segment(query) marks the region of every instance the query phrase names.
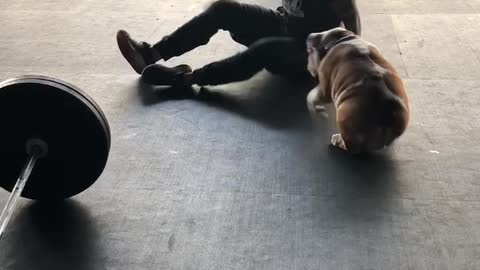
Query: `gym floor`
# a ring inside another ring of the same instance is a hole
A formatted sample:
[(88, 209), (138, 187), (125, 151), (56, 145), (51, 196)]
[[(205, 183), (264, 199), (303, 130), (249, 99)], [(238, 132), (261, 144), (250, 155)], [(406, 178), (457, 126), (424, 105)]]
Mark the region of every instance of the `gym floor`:
[[(246, 82), (210, 88), (215, 98), (204, 100), (168, 98), (139, 83), (138, 77), (121, 57), (114, 39), (117, 29), (124, 28), (140, 39), (155, 41), (206, 7), (210, 0), (130, 0), (120, 1), (17, 0), (0, 2), (0, 80), (24, 74), (50, 75), (77, 85), (92, 96), (102, 107), (110, 122), (113, 139), (109, 162), (101, 178), (88, 190), (61, 205), (51, 206), (23, 200), (0, 244), (0, 269), (8, 270), (197, 269), (480, 269), (480, 27), (480, 0), (389, 0), (359, 1), (363, 22), (364, 38), (378, 45), (404, 78), (411, 101), (412, 121), (407, 133), (388, 151), (357, 160), (327, 147), (333, 124), (327, 122), (321, 127), (312, 127), (305, 106), (306, 86), (262, 73)], [(209, 45), (174, 60), (171, 64), (188, 63), (196, 67), (243, 50), (224, 33), (219, 33)], [(280, 5), (280, 0), (248, 0), (272, 8)], [(9, 194), (1, 190), (0, 205), (4, 205)]]

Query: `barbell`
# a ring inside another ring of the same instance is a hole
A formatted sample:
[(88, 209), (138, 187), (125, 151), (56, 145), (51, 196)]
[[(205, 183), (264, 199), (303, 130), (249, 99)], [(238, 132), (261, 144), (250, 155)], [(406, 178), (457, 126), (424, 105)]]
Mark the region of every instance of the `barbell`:
[(0, 239), (3, 234), (15, 208), (18, 197), (23, 197), (34, 200), (50, 201), (61, 200), (77, 195), (91, 186), (98, 178), (104, 170), (110, 150), (111, 136), (107, 119), (102, 111), (92, 98), (75, 86), (54, 78), (42, 76), (22, 76), (0, 82), (0, 187), (11, 192), (10, 196), (0, 217)]

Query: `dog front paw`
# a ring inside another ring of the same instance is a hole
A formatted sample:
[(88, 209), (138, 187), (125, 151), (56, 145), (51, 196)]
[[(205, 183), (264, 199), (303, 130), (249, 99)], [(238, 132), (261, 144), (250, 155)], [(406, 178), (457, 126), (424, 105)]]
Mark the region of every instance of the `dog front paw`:
[(336, 147), (344, 150), (347, 151), (347, 149), (344, 141), (341, 135), (342, 134), (334, 134), (331, 139), (331, 144)]

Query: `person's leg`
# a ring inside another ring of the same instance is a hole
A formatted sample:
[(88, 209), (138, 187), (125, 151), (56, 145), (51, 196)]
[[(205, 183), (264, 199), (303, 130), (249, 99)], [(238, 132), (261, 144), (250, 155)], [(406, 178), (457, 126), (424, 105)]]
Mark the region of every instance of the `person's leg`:
[(190, 73), (174, 72), (165, 66), (159, 65), (151, 65), (146, 68), (142, 75), (142, 80), (146, 83), (157, 85), (166, 85), (183, 86), (196, 84), (201, 86), (206, 85), (216, 85), (246, 80), (265, 68), (273, 73), (283, 75), (294, 75), (305, 74), (307, 71), (307, 55), (304, 44), (293, 38), (285, 37), (266, 37), (255, 42), (245, 51), (226, 59), (216, 62), (207, 65)]
[(119, 47), (123, 55), (136, 71), (140, 73), (145, 66), (156, 62), (159, 60), (167, 60), (173, 57), (178, 56), (208, 42), (212, 36), (220, 30), (226, 30), (230, 32), (233, 37), (241, 37), (235, 40), (243, 40), (248, 43), (263, 37), (281, 35), (284, 28), (283, 16), (274, 10), (267, 9), (260, 6), (239, 3), (233, 0), (218, 0), (203, 12), (179, 28), (174, 32), (152, 46), (145, 42), (137, 42), (130, 37), (127, 32), (122, 30), (118, 32), (117, 39)]

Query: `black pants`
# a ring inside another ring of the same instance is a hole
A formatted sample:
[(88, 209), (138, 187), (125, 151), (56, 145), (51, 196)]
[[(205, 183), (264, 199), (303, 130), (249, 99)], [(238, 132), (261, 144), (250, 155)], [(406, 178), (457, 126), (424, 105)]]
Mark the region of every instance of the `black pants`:
[(305, 42), (308, 32), (302, 24), (302, 20), (289, 17), (280, 9), (276, 11), (264, 8), (260, 6), (239, 3), (233, 0), (217, 0), (208, 9), (188, 22), (153, 46), (161, 55), (164, 60), (181, 55), (197, 47), (208, 43), (211, 37), (220, 30), (228, 30), (234, 40), (248, 47), (245, 51), (226, 59), (209, 64), (193, 72), (194, 83), (200, 85), (215, 85), (245, 80), (251, 77), (264, 68), (275, 74), (287, 75), (296, 75), (307, 74), (307, 56), (305, 46)]

